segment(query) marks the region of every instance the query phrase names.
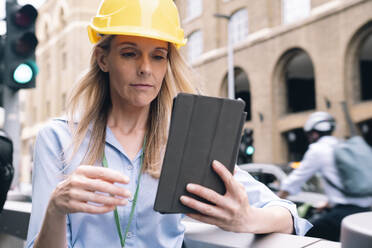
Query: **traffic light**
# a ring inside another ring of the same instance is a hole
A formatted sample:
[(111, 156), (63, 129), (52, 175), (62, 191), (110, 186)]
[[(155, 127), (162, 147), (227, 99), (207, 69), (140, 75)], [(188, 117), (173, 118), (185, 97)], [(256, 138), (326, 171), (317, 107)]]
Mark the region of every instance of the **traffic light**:
[(253, 157), (255, 150), (254, 146), (253, 145), (253, 130), (248, 128), (244, 129), (241, 141), (239, 148), (238, 160), (237, 164), (251, 163), (253, 161)]
[(10, 0), (6, 0), (6, 18), (7, 32), (5, 40), (5, 52), (3, 61), (4, 65), (3, 81), (6, 85), (15, 90), (26, 88), (34, 88), (36, 76), (38, 72), (38, 68), (35, 59), (35, 50), (38, 43), (35, 33), (35, 23), (38, 13), (38, 12), (33, 6), (29, 4), (21, 6), (16, 1)]

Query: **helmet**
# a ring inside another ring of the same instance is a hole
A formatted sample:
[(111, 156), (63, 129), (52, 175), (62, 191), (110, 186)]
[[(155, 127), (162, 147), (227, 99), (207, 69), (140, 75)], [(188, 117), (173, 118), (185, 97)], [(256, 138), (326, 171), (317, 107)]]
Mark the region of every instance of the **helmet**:
[(336, 124), (334, 119), (333, 116), (326, 112), (313, 112), (309, 117), (304, 126), (304, 131), (307, 132), (313, 131), (326, 132), (332, 132), (334, 129)]
[(186, 44), (186, 39), (184, 39), (184, 32), (180, 25), (179, 14), (176, 6), (173, 2), (173, 0), (102, 0), (96, 16), (92, 18), (91, 22), (88, 27), (88, 33), (90, 41), (94, 44), (100, 40), (101, 34), (124, 35), (128, 35), (146, 37), (165, 41), (173, 43), (178, 47), (182, 46)]

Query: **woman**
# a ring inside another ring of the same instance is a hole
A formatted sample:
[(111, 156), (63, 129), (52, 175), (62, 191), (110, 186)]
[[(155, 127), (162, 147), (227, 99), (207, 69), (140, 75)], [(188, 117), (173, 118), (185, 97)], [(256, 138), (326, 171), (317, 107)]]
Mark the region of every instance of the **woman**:
[[(185, 43), (182, 30), (179, 25), (178, 12), (172, 0), (103, 0), (95, 17), (88, 29), (90, 40), (96, 44), (93, 50), (90, 70), (81, 81), (72, 96), (69, 108), (69, 118), (52, 120), (39, 134), (36, 141), (33, 186), (33, 205), (28, 237), (27, 247), (120, 247), (182, 247), (184, 228), (180, 222), (183, 214), (162, 215), (154, 211), (153, 207), (167, 135), (172, 99), (179, 92), (195, 93), (196, 89), (187, 78), (189, 71), (176, 49)], [(224, 196), (198, 185), (188, 185), (187, 190), (214, 203), (214, 207), (184, 196), (180, 199), (182, 203), (200, 212), (189, 217), (218, 226), (228, 231), (260, 233), (276, 232), (305, 234), (309, 224), (298, 217), (294, 205), (278, 198), (264, 186), (238, 168), (234, 176), (216, 160), (212, 166), (225, 183), (227, 191)]]

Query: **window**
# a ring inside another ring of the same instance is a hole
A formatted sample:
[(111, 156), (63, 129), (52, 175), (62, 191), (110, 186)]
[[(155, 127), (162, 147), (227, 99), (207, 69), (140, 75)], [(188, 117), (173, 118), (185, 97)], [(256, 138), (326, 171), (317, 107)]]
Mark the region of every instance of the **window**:
[(62, 68), (63, 70), (67, 68), (67, 55), (66, 51), (63, 51), (61, 55), (61, 61), (62, 59), (61, 64), (62, 62)]
[(202, 13), (202, 0), (188, 0), (187, 3), (187, 18), (190, 19), (200, 16)]
[(49, 53), (46, 53), (44, 56), (44, 60), (45, 62), (44, 67), (45, 65), (44, 74), (44, 81), (52, 80), (51, 79), (51, 68)]
[(289, 60), (285, 69), (285, 78), (287, 94), (286, 93), (287, 101), (287, 113), (293, 113), (315, 109), (316, 104), (315, 93), (315, 78), (313, 64), (308, 54), (302, 50), (293, 50), (293, 57)]
[(291, 23), (307, 17), (310, 13), (311, 9), (311, 1), (309, 0), (282, 0), (282, 22), (285, 24)]
[(31, 116), (31, 123), (29, 124), (33, 125), (36, 124), (37, 120), (38, 120), (37, 115), (38, 111), (37, 113), (37, 108), (34, 106), (32, 106), (32, 113), (34, 113), (27, 116)]
[(188, 52), (188, 58), (191, 63), (193, 61), (202, 54), (203, 50), (203, 41), (202, 32), (199, 30), (194, 32), (188, 37), (188, 48), (187, 46)]
[(370, 34), (365, 40), (362, 44), (359, 54), (359, 70), (360, 88), (360, 99), (361, 101), (372, 100), (372, 34)]
[(46, 21), (44, 25), (44, 39), (48, 39), (49, 37), (49, 25)]
[(244, 39), (248, 34), (248, 15), (247, 10), (243, 9), (241, 9), (234, 13), (231, 17), (229, 24), (231, 29), (232, 35), (232, 42), (235, 43)]
[(61, 69), (64, 70), (67, 68), (67, 53), (65, 47), (65, 43), (61, 43), (59, 46), (59, 51), (61, 51), (60, 55)]
[(48, 61), (45, 66), (46, 66), (45, 75), (45, 82), (47, 81), (51, 81), (51, 66), (49, 62), (50, 61)]
[(66, 108), (67, 101), (67, 97), (66, 93), (63, 93), (62, 96), (62, 110), (63, 112)]
[(47, 101), (46, 106), (46, 118), (50, 118), (51, 116), (51, 102), (49, 101)]
[(59, 9), (59, 15), (60, 23), (63, 27), (66, 23), (64, 9), (61, 7), (60, 11)]

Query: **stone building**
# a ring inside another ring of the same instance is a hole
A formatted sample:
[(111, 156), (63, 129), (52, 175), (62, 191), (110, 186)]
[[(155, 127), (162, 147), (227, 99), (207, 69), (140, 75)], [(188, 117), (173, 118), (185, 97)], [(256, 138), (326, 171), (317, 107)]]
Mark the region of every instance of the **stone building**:
[[(300, 160), (307, 147), (306, 141), (302, 128), (308, 115), (314, 111), (327, 111), (334, 115), (338, 123), (336, 135), (340, 137), (349, 136), (349, 131), (341, 103), (345, 101), (350, 111), (352, 119), (360, 128), (362, 135), (372, 144), (372, 2), (367, 0), (214, 0), (175, 0), (181, 9), (182, 24), (189, 41), (184, 51), (192, 65), (204, 79), (208, 94), (219, 96), (227, 96), (227, 84), (228, 66), (227, 61), (228, 33), (233, 43), (234, 58), (235, 96), (245, 99), (248, 115), (246, 127), (254, 129), (255, 162), (270, 163), (286, 163), (292, 160)], [(215, 14), (224, 17), (218, 19)]]
[[(302, 127), (309, 113), (318, 110), (328, 111), (334, 115), (339, 124), (335, 133), (341, 137), (349, 135), (341, 105), (342, 100), (346, 102), (354, 122), (358, 124), (364, 136), (372, 144), (372, 0), (174, 0), (179, 7), (183, 26), (189, 41), (187, 46), (180, 49), (203, 79), (206, 93), (215, 96), (227, 96), (227, 50), (228, 22), (234, 50), (235, 95), (246, 100), (246, 108), (248, 115), (246, 126), (254, 130), (255, 162), (276, 163), (283, 163), (300, 158), (306, 148)], [(100, 0), (48, 0), (39, 10), (39, 17), (37, 23), (37, 34), (40, 42), (37, 48), (37, 61), (41, 72), (38, 76), (36, 89), (21, 91), (22, 125), (22, 181), (29, 182), (29, 178), (32, 161), (32, 150), (36, 135), (41, 126), (52, 117), (63, 115), (68, 93), (81, 74), (88, 66), (91, 47), (86, 32), (89, 20), (96, 12)], [(226, 18), (214, 18), (215, 13), (223, 14)]]

